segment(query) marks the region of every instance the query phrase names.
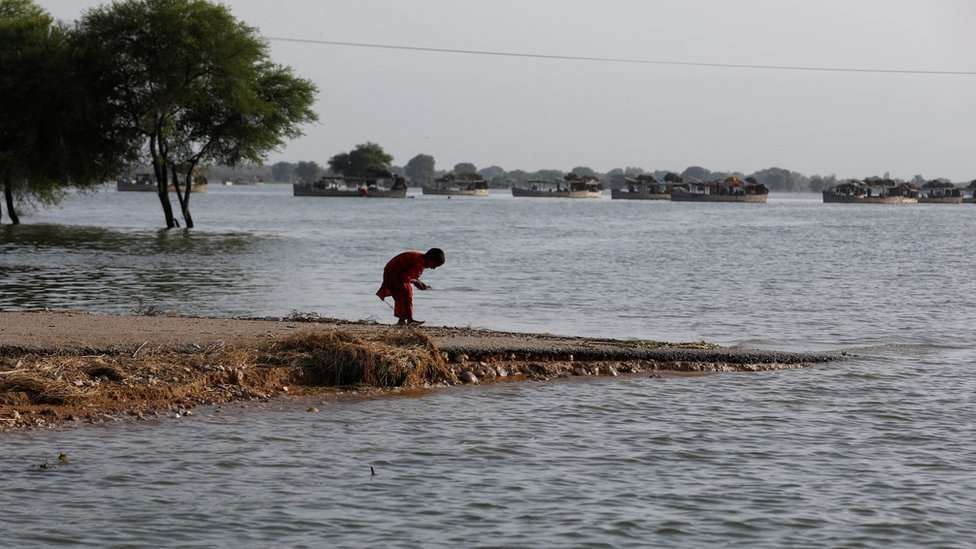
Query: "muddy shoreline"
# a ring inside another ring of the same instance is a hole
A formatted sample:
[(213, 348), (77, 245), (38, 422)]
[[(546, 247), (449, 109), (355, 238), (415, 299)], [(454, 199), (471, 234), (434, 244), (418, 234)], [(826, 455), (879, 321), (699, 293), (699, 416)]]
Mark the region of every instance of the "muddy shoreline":
[(281, 395), (371, 394), (475, 384), (593, 376), (672, 375), (779, 370), (839, 360), (839, 355), (729, 349), (707, 344), (560, 337), (543, 334), (519, 334), (467, 328), (430, 327), (417, 330), (320, 318), (242, 319), (158, 316), (116, 316), (69, 312), (0, 312), (0, 431), (28, 428), (51, 428), (67, 424), (116, 421), (122, 418), (146, 419), (163, 415), (191, 415), (195, 406), (267, 399)]

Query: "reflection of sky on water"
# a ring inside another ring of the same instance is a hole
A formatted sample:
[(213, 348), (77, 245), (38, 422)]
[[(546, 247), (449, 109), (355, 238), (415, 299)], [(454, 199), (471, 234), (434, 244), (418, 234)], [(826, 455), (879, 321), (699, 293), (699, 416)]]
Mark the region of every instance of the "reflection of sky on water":
[(123, 231), (99, 228), (49, 225), (24, 225), (19, 227), (3, 226), (0, 230), (4, 242), (0, 247), (7, 260), (15, 254), (31, 264), (0, 262), (0, 304), (14, 308), (76, 308), (118, 312), (130, 311), (143, 304), (173, 310), (200, 312), (196, 303), (212, 303), (229, 295), (257, 291), (247, 261), (240, 260), (252, 256), (274, 239), (238, 233), (215, 233), (180, 231)]

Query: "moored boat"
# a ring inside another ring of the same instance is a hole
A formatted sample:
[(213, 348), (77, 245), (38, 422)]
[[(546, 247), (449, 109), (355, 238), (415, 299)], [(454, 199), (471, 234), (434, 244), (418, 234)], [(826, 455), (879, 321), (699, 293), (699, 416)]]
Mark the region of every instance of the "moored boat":
[[(117, 178), (116, 186), (117, 192), (157, 192), (157, 184), (155, 179), (151, 174), (145, 173), (140, 173), (133, 176), (124, 175)], [(207, 191), (207, 181), (205, 177), (199, 176), (195, 176), (189, 192), (198, 193)], [(171, 184), (168, 188), (169, 192), (176, 192), (175, 186)]]
[(293, 183), (293, 195), (297, 196), (383, 198), (406, 198), (407, 190), (406, 181), (400, 176), (366, 177), (329, 176), (323, 176), (320, 180), (313, 182)]
[(872, 178), (864, 181), (854, 179), (846, 181), (822, 192), (823, 203), (870, 204), (914, 204), (919, 202), (919, 189), (913, 185), (906, 183), (898, 183), (889, 179)]
[(627, 186), (625, 189), (611, 189), (611, 199), (634, 200), (670, 200), (671, 196), (672, 184), (668, 182), (658, 182), (653, 175), (645, 174), (641, 174), (634, 178), (625, 178)]
[(486, 180), (478, 174), (464, 174), (456, 175), (452, 173), (436, 179), (433, 186), (423, 185), (422, 190), (423, 194), (427, 195), (456, 196), (470, 196), (485, 197), (489, 195), (488, 185)]
[(766, 203), (768, 199), (769, 189), (757, 182), (754, 178), (750, 177), (744, 181), (735, 176), (731, 176), (723, 180), (704, 182), (688, 182), (674, 185), (671, 192), (671, 200), (677, 202), (710, 202), (733, 203)]
[(943, 180), (934, 180), (926, 183), (922, 186), (922, 190), (918, 203), (941, 204), (959, 204), (963, 203), (964, 198), (962, 190), (950, 182)]
[(595, 176), (581, 176), (571, 173), (566, 175), (562, 181), (529, 180), (525, 187), (516, 185), (512, 187), (512, 196), (517, 197), (560, 198), (598, 198), (602, 196), (603, 186)]
[(973, 180), (970, 184), (965, 190), (970, 192), (969, 198), (965, 198), (964, 201), (966, 203), (976, 203), (976, 180)]

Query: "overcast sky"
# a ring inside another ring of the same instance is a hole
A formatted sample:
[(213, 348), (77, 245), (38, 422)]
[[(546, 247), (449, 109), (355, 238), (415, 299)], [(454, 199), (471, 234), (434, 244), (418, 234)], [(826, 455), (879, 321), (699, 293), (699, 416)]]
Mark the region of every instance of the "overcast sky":
[[(890, 171), (893, 176), (910, 177), (917, 173), (960, 181), (976, 179), (976, 76), (937, 76), (779, 71), (546, 60), (382, 50), (271, 42), (274, 58), (319, 85), (319, 123), (270, 159), (326, 161), (332, 154), (369, 140), (381, 143), (401, 165), (417, 153), (433, 154), (442, 170), (462, 161), (511, 169), (570, 168), (582, 164), (601, 170), (638, 165), (646, 169), (680, 169), (693, 164), (716, 170), (750, 171), (774, 165), (811, 173), (863, 176)], [(565, 0), (235, 0), (227, 3), (236, 15), (269, 36), (549, 54), (726, 63), (901, 69), (976, 71), (976, 1), (968, 0)], [(73, 20), (99, 0), (37, 0), (58, 19)]]

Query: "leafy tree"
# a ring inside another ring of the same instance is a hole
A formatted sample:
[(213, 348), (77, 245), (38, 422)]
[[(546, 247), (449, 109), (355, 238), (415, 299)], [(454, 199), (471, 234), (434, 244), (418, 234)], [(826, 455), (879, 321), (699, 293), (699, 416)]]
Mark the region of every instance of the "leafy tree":
[(356, 146), (354, 150), (347, 153), (341, 153), (334, 156), (327, 162), (333, 172), (347, 176), (357, 176), (361, 177), (377, 175), (389, 172), (394, 157), (387, 154), (379, 144), (368, 142)]
[(267, 44), (257, 30), (236, 19), (226, 6), (203, 0), (125, 0), (89, 10), (78, 24), (77, 45), (91, 70), (105, 85), (105, 101), (117, 110), (115, 125), (139, 137), (138, 150), (151, 161), (167, 229), (176, 226), (167, 187), (174, 185), (186, 227), (194, 226), (189, 207), (190, 185), (198, 166), (209, 163), (236, 165), (242, 162), (261, 162), (268, 152), (282, 146), (286, 139), (301, 136), (300, 125), (318, 119), (311, 108), (317, 91), (312, 83), (294, 76), (291, 69), (271, 62)]
[(30, 0), (0, 0), (0, 175), (7, 212), (13, 224), (19, 223), (16, 202), (53, 203), (60, 199), (64, 188), (69, 185), (84, 187), (100, 183), (108, 173), (116, 171), (120, 165), (121, 149), (113, 145), (116, 141), (108, 119), (104, 102), (87, 88), (79, 73), (80, 64), (70, 49), (68, 29), (54, 23), (50, 16)]
[(416, 184), (429, 186), (433, 183), (435, 171), (435, 160), (433, 156), (425, 154), (418, 154), (409, 160), (405, 167), (405, 173), (406, 177)]
[(624, 187), (626, 183), (624, 170), (620, 168), (613, 168), (605, 174), (606, 181), (610, 187), (615, 189)]
[(555, 180), (562, 179), (566, 173), (560, 170), (550, 169), (543, 169), (532, 173), (530, 179), (551, 180)]
[(502, 179), (506, 176), (506, 172), (501, 166), (494, 165), (478, 170), (479, 175), (489, 181), (497, 179)]
[(571, 173), (584, 177), (588, 176), (597, 177), (599, 174), (594, 170), (588, 167), (584, 166), (574, 167), (571, 171)]
[(699, 166), (689, 166), (680, 174), (683, 179), (695, 179), (703, 181), (708, 180), (712, 174), (709, 170)]
[(777, 167), (771, 167), (751, 174), (758, 182), (764, 185), (771, 190), (795, 192), (808, 190), (810, 186), (809, 178), (800, 173)]
[(453, 171), (454, 173), (459, 175), (464, 174), (476, 174), (478, 171), (476, 166), (472, 163), (463, 162), (455, 164)]
[(808, 190), (815, 192), (819, 192), (832, 187), (838, 184), (838, 181), (836, 175), (831, 175), (826, 177), (818, 175), (815, 175), (809, 178), (808, 186)]
[(291, 182), (295, 176), (296, 165), (288, 162), (277, 162), (271, 166), (272, 179), (277, 182)]
[(303, 182), (312, 182), (318, 179), (322, 169), (315, 161), (299, 161), (294, 170), (295, 175)]
[(531, 178), (531, 174), (521, 169), (518, 169), (507, 172), (505, 177), (507, 182), (514, 184), (523, 184)]

